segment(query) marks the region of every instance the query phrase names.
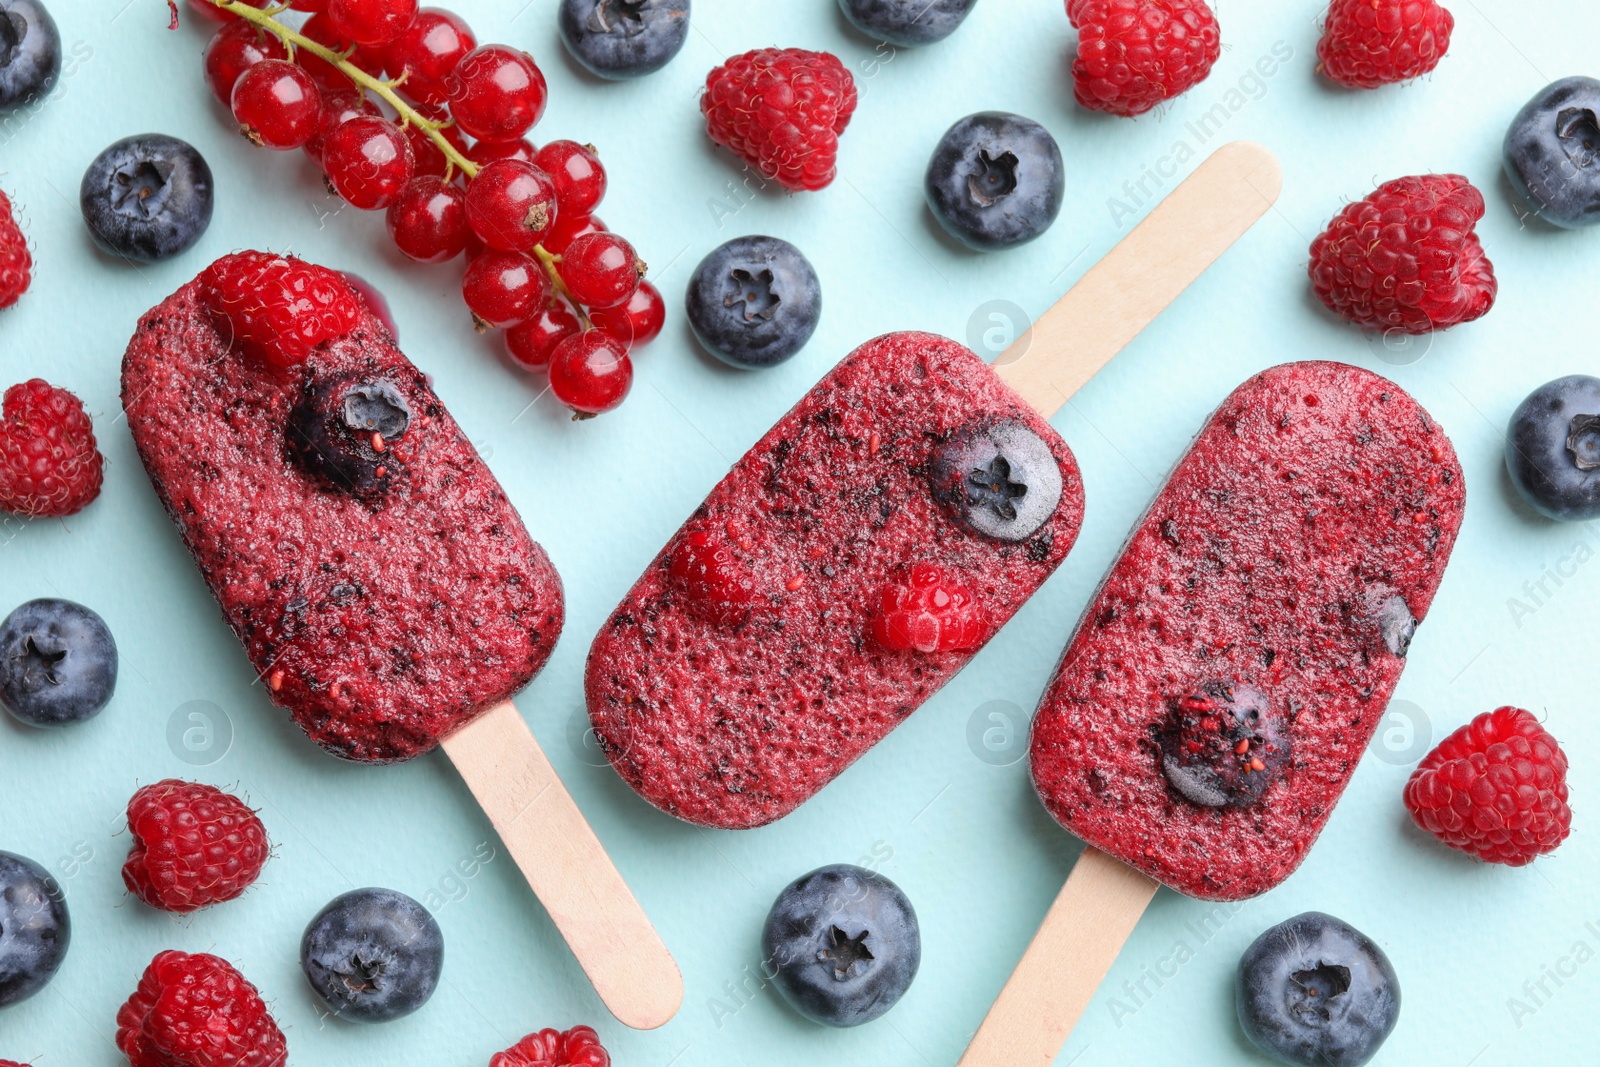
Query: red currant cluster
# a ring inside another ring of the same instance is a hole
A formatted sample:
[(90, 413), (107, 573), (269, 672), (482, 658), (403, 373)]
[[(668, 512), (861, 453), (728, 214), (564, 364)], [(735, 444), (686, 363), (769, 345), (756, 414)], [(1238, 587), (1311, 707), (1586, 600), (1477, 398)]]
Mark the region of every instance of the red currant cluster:
[(655, 338), (664, 324), (665, 306), (631, 245), (593, 215), (606, 191), (607, 177), (593, 147), (559, 139), (536, 149), (526, 136), (545, 111), (545, 78), (529, 55), (506, 44), (479, 45), (466, 22), (448, 10), (418, 7), (418, 0), (294, 0), (287, 6), (310, 15), (297, 30), (257, 7), (269, 0), (187, 0), (195, 9), (223, 22), (204, 53), (206, 82), (255, 145), (281, 150), (302, 149), (321, 168), (329, 189), (358, 210), (386, 210), (388, 231), (401, 252), (419, 262), (442, 263), (468, 253), (462, 293), (478, 330), (504, 329), (507, 351), (519, 366), (548, 371), (551, 391), (580, 418), (611, 410), (623, 401), (633, 381), (630, 350)]

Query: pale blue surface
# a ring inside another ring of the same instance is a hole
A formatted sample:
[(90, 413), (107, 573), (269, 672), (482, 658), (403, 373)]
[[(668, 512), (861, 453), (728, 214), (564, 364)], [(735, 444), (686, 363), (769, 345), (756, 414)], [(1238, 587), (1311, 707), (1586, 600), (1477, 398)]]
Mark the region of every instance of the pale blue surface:
[[(698, 0), (689, 45), (667, 70), (638, 84), (602, 85), (580, 77), (559, 48), (552, 1), (460, 3), (481, 36), (530, 48), (551, 79), (551, 110), (534, 135), (594, 141), (609, 164), (613, 190), (600, 214), (641, 248), (672, 309), (666, 335), (640, 357), (636, 392), (619, 412), (578, 425), (470, 332), (452, 268), (411, 267), (390, 250), (380, 219), (332, 211), (302, 156), (250, 150), (201, 84), (199, 29), (169, 34), (160, 0), (52, 0), (78, 68), (34, 118), (0, 137), (0, 183), (21, 205), (39, 260), (36, 286), (0, 323), (0, 380), (45, 376), (86, 399), (108, 460), (106, 493), (78, 518), (4, 529), (0, 611), (34, 595), (67, 595), (103, 612), (122, 644), (123, 681), (113, 705), (91, 725), (46, 735), (0, 723), (0, 847), (38, 858), (62, 876), (76, 925), (72, 953), (48, 991), (0, 1015), (0, 1055), (52, 1067), (110, 1067), (114, 1015), (153, 953), (172, 946), (231, 958), (271, 997), (298, 1064), (477, 1064), (530, 1029), (594, 1022), (621, 1065), (953, 1064), (1041, 918), (1079, 847), (1035, 801), (1022, 765), (986, 765), (967, 746), (968, 719), (989, 700), (1031, 708), (1082, 605), (1164, 473), (1223, 393), (1256, 370), (1290, 358), (1339, 358), (1394, 376), (1450, 431), (1468, 476), (1469, 510), (1453, 562), (1396, 697), (1433, 739), (1502, 702), (1536, 709), (1570, 752), (1576, 831), (1557, 855), (1521, 871), (1475, 864), (1412, 830), (1399, 799), (1415, 750), (1402, 729), (1379, 737), (1309, 861), (1283, 887), (1232, 912), (1205, 945), (1191, 930), (1210, 907), (1161, 892), (1059, 1063), (1257, 1063), (1233, 1023), (1232, 969), (1242, 948), (1264, 927), (1309, 907), (1336, 913), (1383, 943), (1403, 979), (1404, 1014), (1379, 1063), (1491, 1064), (1591, 1059), (1600, 963), (1559, 962), (1579, 941), (1600, 950), (1594, 810), (1594, 615), (1600, 530), (1537, 521), (1511, 501), (1500, 458), (1504, 420), (1528, 390), (1557, 374), (1597, 370), (1591, 325), (1600, 234), (1524, 228), (1504, 195), (1497, 154), (1506, 123), (1528, 96), (1557, 76), (1592, 73), (1600, 15), (1591, 5), (1459, 0), (1452, 53), (1431, 79), (1364, 95), (1333, 91), (1313, 77), (1320, 2), (1229, 0), (1220, 12), (1227, 50), (1211, 79), (1162, 116), (1127, 122), (1078, 111), (1063, 73), (1073, 34), (1056, 0), (985, 0), (950, 41), (897, 56), (847, 31), (831, 0)], [(1193, 135), (1186, 129), (1280, 43), (1294, 53), (1213, 138), (1257, 137), (1282, 156), (1286, 191), (1273, 213), (1055, 420), (1082, 462), (1089, 504), (1082, 539), (1059, 573), (964, 674), (838, 782), (778, 826), (740, 834), (701, 832), (656, 813), (571, 742), (588, 639), (654, 552), (733, 460), (847, 350), (881, 331), (918, 327), (966, 338), (975, 308), (1002, 299), (1038, 315), (1123, 233), (1106, 200)], [(658, 1033), (629, 1033), (609, 1019), (509, 860), (470, 864), (491, 831), (442, 755), (382, 770), (329, 759), (268, 704), (150, 490), (117, 409), (117, 365), (137, 317), (225, 250), (266, 245), (362, 272), (395, 303), (405, 349), (427, 370), (561, 570), (570, 596), (568, 626), (553, 660), (518, 703), (683, 966), (689, 992), (680, 1016)], [(1467, 173), (1490, 201), (1480, 233), (1503, 286), (1488, 318), (1438, 339), (1420, 363), (1390, 367), (1363, 336), (1322, 312), (1303, 277), (1308, 242), (1341, 204), (1391, 177), (1433, 170)], [(757, 981), (760, 921), (783, 883), (815, 865), (866, 857), (906, 889), (925, 924), (924, 970), (901, 1005), (874, 1025), (837, 1033), (806, 1024)], [(702, 135), (696, 101), (703, 74), (726, 54), (775, 43), (835, 50), (859, 76), (863, 103), (843, 142), (840, 180), (822, 194), (730, 196), (739, 170)], [(368, 1029), (320, 1021), (295, 959), (302, 925), (334, 894), (369, 883), (451, 901), (436, 910), (449, 944), (444, 986), (427, 1009), (402, 1023)], [(175, 774), (238, 787), (260, 808), (277, 849), (261, 883), (243, 899), (177, 922), (126, 899), (117, 873), (128, 846), (121, 811), (137, 785)], [(926, 157), (949, 122), (985, 107), (1022, 111), (1054, 131), (1067, 158), (1068, 202), (1054, 230), (1026, 249), (984, 257), (954, 251), (925, 213), (919, 188)], [(800, 357), (766, 374), (735, 374), (696, 352), (681, 313), (681, 288), (698, 258), (721, 239), (764, 231), (795, 241), (818, 267), (826, 296), (821, 330)], [(148, 129), (190, 138), (208, 157), (219, 183), (217, 218), (200, 247), (176, 263), (134, 270), (93, 253), (75, 208), (81, 170), (111, 140)], [(196, 699), (223, 707), (235, 738), (211, 766), (188, 766), (167, 743), (174, 710)], [(1182, 939), (1194, 957), (1136, 1001), (1118, 988), (1161, 967)], [(1521, 988), (1559, 964), (1570, 976), (1534, 1001)], [(1518, 620), (1507, 598), (1537, 609)]]

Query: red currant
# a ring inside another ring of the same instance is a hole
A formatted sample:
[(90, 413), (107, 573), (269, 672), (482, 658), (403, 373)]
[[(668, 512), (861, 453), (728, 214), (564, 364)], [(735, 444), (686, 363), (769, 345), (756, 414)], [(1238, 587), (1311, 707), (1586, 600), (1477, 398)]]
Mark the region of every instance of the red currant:
[(441, 8), (421, 8), (410, 28), (384, 50), (384, 69), (390, 78), (404, 78), (399, 90), (416, 101), (437, 105), (446, 102), (445, 80), (461, 59), (476, 46), (476, 40), (466, 21), (454, 13)]
[(547, 369), (555, 347), (567, 337), (578, 334), (583, 328), (579, 319), (564, 301), (550, 301), (532, 320), (506, 329), (504, 340), (509, 356), (520, 366), (530, 371), (541, 371)]
[(612, 308), (592, 309), (590, 316), (593, 325), (617, 337), (630, 351), (651, 341), (659, 335), (664, 325), (666, 312), (664, 300), (658, 290), (649, 282), (641, 281), (636, 291), (625, 303)]
[[(416, 125), (407, 123), (404, 131), (415, 157), (415, 173), (419, 175), (428, 174), (444, 176), (451, 162), (429, 134)], [(454, 124), (440, 126), (438, 132), (462, 155), (468, 155), (466, 138)], [(447, 121), (449, 117), (446, 108), (419, 103), (413, 106), (419, 115), (430, 122), (439, 123)]]
[(339, 33), (356, 44), (370, 48), (388, 45), (411, 27), (418, 15), (418, 0), (326, 0), (325, 13)]
[(308, 13), (315, 13), (323, 11), (326, 4), (326, 0), (291, 0), (289, 7), (293, 10)]
[[(326, 13), (319, 12), (309, 17), (299, 31), (305, 37), (337, 53), (345, 53), (354, 48), (348, 61), (367, 73), (377, 76), (382, 73), (383, 65), (381, 56), (372, 50), (358, 46), (337, 30)], [(355, 84), (344, 72), (308, 50), (302, 49), (297, 56), (298, 61), (319, 85), (329, 88), (350, 88)]]
[(409, 143), (397, 125), (381, 117), (362, 116), (345, 121), (325, 137), (322, 155), (323, 167), (333, 190), (354, 207), (365, 210), (386, 208), (397, 200), (413, 176), (414, 160)]
[(553, 351), (549, 366), (550, 389), (560, 401), (582, 417), (595, 415), (614, 409), (625, 399), (632, 385), (633, 369), (626, 349), (621, 342), (602, 330), (590, 330), (562, 340)]
[[(225, 22), (242, 21), (239, 16), (220, 8), (210, 0), (188, 0), (190, 8), (197, 13), (214, 22)], [(243, 0), (250, 6), (260, 9), (268, 7), (271, 0)]]
[(584, 235), (573, 240), (561, 254), (559, 269), (560, 277), (576, 301), (591, 308), (609, 308), (622, 304), (632, 296), (645, 273), (645, 266), (628, 242), (615, 234), (604, 232)]
[(317, 133), (304, 146), (304, 152), (321, 167), (322, 150), (328, 135), (337, 127), (350, 119), (364, 115), (381, 116), (379, 108), (363, 91), (353, 88), (323, 90), (321, 112)]
[(604, 196), (607, 185), (606, 174), (593, 147), (579, 144), (570, 140), (556, 140), (539, 149), (534, 164), (547, 172), (555, 183), (561, 214), (586, 216), (592, 213)]
[(427, 263), (445, 262), (461, 254), (466, 243), (465, 191), (435, 175), (424, 175), (413, 179), (387, 212), (387, 227), (398, 248), (411, 259)]
[(467, 270), (462, 282), (463, 296), (480, 331), (488, 327), (509, 327), (531, 320), (549, 298), (551, 289), (547, 274), (537, 259), (521, 253), (490, 250), (474, 259)]
[(531, 251), (554, 225), (557, 217), (557, 204), (554, 185), (550, 177), (530, 163), (508, 159), (494, 161), (482, 168), (469, 184), (467, 196), (468, 221), (474, 231), (491, 248), (509, 251)]
[(301, 147), (316, 133), (321, 113), (320, 91), (307, 73), (297, 65), (286, 60), (266, 59), (246, 70), (237, 80), (231, 97), (232, 111), (242, 133), (257, 145), (282, 150)]
[(550, 232), (541, 242), (546, 251), (554, 255), (562, 254), (574, 239), (589, 233), (605, 232), (607, 228), (597, 216), (578, 216), (570, 217), (559, 212), (557, 222)]
[(532, 163), (536, 154), (536, 148), (525, 138), (509, 141), (478, 141), (472, 145), (467, 154), (472, 161), (480, 166), (484, 166), (498, 159), (514, 159)]
[(542, 117), (547, 99), (545, 77), (529, 55), (508, 45), (492, 44), (478, 47), (463, 57), (444, 81), (452, 113), (463, 130), (474, 138), (498, 141), (514, 140), (524, 135)]
[(213, 93), (225, 106), (230, 106), (233, 87), (244, 71), (267, 59), (287, 59), (287, 53), (280, 40), (275, 36), (244, 20), (236, 20), (221, 26), (208, 44), (204, 54), (205, 81)]

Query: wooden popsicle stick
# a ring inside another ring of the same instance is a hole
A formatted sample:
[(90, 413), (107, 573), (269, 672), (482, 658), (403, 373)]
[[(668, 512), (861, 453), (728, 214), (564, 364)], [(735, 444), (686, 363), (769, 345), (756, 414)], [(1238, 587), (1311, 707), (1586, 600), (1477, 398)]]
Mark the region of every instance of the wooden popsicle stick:
[[(1067, 400), (1262, 217), (1281, 193), (1282, 172), (1271, 152), (1253, 142), (1234, 142), (1217, 150), (1154, 209), (995, 363), (995, 371), (1047, 418), (1055, 414)], [(1040, 928), (963, 1055), (958, 1067), (1050, 1067), (1160, 885), (1098, 849), (1086, 847)]]
[(1273, 154), (1255, 142), (1239, 141), (1224, 145), (1203, 162), (1157, 206), (993, 364), (998, 375), (1047, 418), (1053, 416), (1071, 396), (1167, 307), (1271, 207), (1282, 189), (1282, 172)]
[(655, 1029), (670, 1020), (683, 1002), (684, 986), (679, 968), (513, 704), (507, 700), (443, 739), (444, 748), (607, 1007), (620, 1022), (634, 1029)]
[(1050, 1067), (1160, 885), (1101, 851), (1086, 846), (1025, 953), (960, 1060), (958, 1067)]

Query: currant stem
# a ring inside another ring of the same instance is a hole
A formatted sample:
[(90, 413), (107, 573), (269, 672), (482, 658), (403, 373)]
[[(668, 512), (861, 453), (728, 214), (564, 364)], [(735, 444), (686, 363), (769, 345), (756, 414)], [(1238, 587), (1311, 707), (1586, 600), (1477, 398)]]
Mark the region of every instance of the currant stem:
[(561, 261), (562, 256), (546, 251), (542, 245), (536, 245), (532, 251), (541, 264), (551, 281), (554, 289), (561, 295), (566, 298), (578, 315), (586, 331), (592, 328), (592, 323), (583, 305), (575, 299), (559, 274), (557, 266)]
[(385, 81), (374, 77), (349, 61), (349, 53), (336, 52), (281, 23), (273, 16), (287, 9), (288, 4), (279, 4), (267, 10), (258, 9), (238, 0), (208, 0), (220, 9), (235, 15), (278, 36), (292, 56), (297, 50), (304, 49), (338, 69), (360, 87), (377, 95), (393, 107), (403, 122), (423, 131), (436, 145), (449, 163), (459, 170), (470, 180), (476, 177), (479, 167), (467, 158), (440, 132), (446, 124), (437, 123), (425, 118), (395, 93), (394, 88), (404, 80), (404, 76), (394, 81)]

